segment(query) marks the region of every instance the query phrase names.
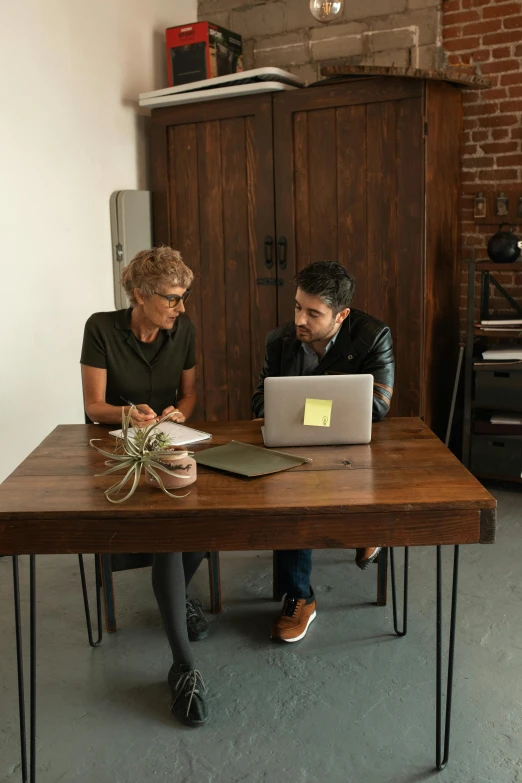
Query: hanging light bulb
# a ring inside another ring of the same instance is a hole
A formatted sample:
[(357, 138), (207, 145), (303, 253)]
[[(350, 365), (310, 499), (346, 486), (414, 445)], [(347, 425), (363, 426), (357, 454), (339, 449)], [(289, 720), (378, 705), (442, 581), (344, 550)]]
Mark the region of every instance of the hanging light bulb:
[(344, 4), (344, 0), (310, 0), (310, 10), (313, 16), (321, 23), (328, 23), (340, 18)]

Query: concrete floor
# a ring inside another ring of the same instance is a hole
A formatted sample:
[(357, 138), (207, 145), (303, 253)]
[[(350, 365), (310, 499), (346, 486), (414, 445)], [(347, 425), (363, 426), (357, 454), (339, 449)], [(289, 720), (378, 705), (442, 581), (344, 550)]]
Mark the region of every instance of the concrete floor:
[[(434, 721), (435, 550), (412, 549), (409, 635), (404, 640), (392, 636), (391, 608), (373, 607), (376, 568), (362, 574), (353, 563), (353, 551), (316, 552), (313, 581), (318, 599), (318, 616), (306, 638), (296, 645), (278, 645), (268, 640), (270, 625), (278, 606), (270, 601), (271, 559), (269, 552), (222, 554), (223, 615), (212, 618), (211, 636), (197, 645), (198, 662), (211, 691), (212, 720), (199, 731), (180, 727), (170, 716), (166, 677), (170, 660), (152, 595), (149, 569), (116, 575), (119, 630), (94, 651), (87, 645), (76, 557), (50, 556), (37, 558), (38, 598), (38, 783), (72, 782), (123, 783), (168, 780), (177, 783), (415, 783), (435, 778), (453, 783), (522, 783), (522, 489), (498, 485), (490, 487), (500, 502), (497, 545), (462, 547), (451, 760), (445, 772), (434, 774)], [(11, 560), (0, 558), (0, 782), (21, 781), (19, 763), (11, 571)], [(195, 577), (193, 593), (209, 603), (205, 567)], [(27, 585), (27, 564), (23, 564), (23, 583)]]

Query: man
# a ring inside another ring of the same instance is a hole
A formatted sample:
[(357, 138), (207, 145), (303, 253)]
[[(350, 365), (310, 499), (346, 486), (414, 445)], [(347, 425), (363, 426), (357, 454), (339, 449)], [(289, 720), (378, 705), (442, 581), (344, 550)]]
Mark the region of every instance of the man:
[[(381, 421), (388, 412), (393, 391), (394, 361), (390, 330), (386, 325), (363, 312), (350, 308), (355, 288), (354, 280), (342, 266), (335, 262), (315, 262), (303, 269), (293, 280), (296, 286), (294, 323), (289, 323), (271, 332), (266, 339), (265, 363), (252, 401), (254, 415), (259, 418), (264, 417), (264, 378), (271, 376), (281, 376), (366, 373), (374, 376), (372, 420)], [(310, 624), (316, 615), (316, 601), (310, 582), (312, 563), (312, 550), (276, 551), (276, 567), (280, 589), (285, 596), (282, 610), (272, 629), (272, 637), (287, 642), (296, 642), (304, 637)], [(356, 563), (363, 570), (378, 557), (381, 546), (356, 550)]]

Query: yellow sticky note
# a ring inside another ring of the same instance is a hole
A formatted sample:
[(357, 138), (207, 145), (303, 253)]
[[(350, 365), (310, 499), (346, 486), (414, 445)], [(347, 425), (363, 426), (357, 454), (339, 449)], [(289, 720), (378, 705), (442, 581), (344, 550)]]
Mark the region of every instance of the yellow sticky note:
[(311, 399), (307, 398), (305, 403), (304, 420), (304, 425), (327, 427), (330, 427), (331, 418), (332, 400)]

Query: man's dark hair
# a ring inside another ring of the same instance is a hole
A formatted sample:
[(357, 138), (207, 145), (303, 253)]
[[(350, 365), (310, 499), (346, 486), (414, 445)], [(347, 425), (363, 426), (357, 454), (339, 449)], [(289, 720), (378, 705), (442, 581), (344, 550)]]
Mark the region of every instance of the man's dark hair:
[(330, 261), (318, 261), (310, 264), (300, 271), (294, 278), (295, 285), (307, 294), (321, 298), (326, 305), (330, 307), (335, 314), (346, 308), (350, 307), (355, 291), (355, 282), (353, 278), (338, 262)]

